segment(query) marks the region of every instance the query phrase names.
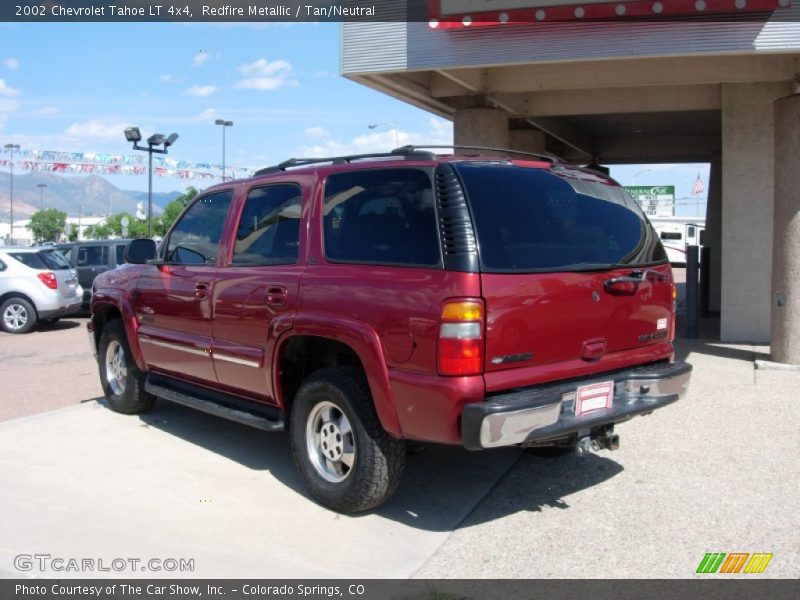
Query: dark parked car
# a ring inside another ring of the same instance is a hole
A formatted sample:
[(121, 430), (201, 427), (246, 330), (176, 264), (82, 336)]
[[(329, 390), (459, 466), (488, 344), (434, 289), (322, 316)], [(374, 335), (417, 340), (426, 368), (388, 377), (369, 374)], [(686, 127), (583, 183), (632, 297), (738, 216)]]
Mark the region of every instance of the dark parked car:
[(124, 239), (116, 239), (114, 240), (94, 240), (60, 244), (56, 245), (55, 249), (65, 256), (76, 269), (78, 276), (79, 282), (83, 289), (83, 295), (82, 310), (88, 310), (91, 297), (92, 285), (96, 276), (125, 263), (124, 254), (130, 240)]
[(664, 248), (649, 221), (626, 191), (606, 176), (541, 157), (513, 158), (446, 156), (407, 146), (389, 154), (286, 161), (247, 180), (226, 182), (203, 191), (180, 215), (158, 249), (151, 240), (134, 240), (128, 249), (129, 264), (96, 277), (89, 325), (102, 384), (112, 410), (130, 414), (149, 410), (156, 396), (268, 431), (288, 430), (296, 466), (313, 497), (338, 510), (350, 513), (380, 505), (396, 490), (405, 463), (405, 440), (462, 445), (473, 450), (506, 446), (557, 451), (618, 447), (614, 425), (677, 401), (689, 382), (691, 365), (674, 361), (675, 285)]

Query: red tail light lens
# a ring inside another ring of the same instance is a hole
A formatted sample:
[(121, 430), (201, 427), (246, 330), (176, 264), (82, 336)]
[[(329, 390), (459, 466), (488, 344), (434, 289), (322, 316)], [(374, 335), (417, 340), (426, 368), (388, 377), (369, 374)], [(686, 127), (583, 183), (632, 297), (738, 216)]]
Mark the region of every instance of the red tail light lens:
[(37, 273), (37, 276), (42, 282), (45, 285), (49, 288), (54, 290), (58, 289), (58, 283), (55, 274), (51, 272), (47, 271), (48, 272)]
[(460, 300), (445, 303), (442, 308), (438, 348), (438, 370), (441, 375), (477, 375), (483, 373), (483, 303), (478, 300)]

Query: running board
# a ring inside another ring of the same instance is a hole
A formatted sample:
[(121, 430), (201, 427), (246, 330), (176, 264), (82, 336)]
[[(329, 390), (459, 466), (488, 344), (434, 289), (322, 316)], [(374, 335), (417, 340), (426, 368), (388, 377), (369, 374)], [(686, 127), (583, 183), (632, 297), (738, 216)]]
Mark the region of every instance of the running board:
[[(240, 406), (246, 402), (240, 399), (227, 396), (221, 393), (192, 387), (182, 382), (177, 382), (162, 376), (148, 374), (145, 384), (145, 391), (159, 398), (262, 430), (272, 432), (285, 430), (285, 422), (277, 410), (268, 407), (254, 406), (254, 412), (231, 407), (225, 404), (234, 403)], [(269, 413), (269, 416), (256, 414), (256, 412)]]

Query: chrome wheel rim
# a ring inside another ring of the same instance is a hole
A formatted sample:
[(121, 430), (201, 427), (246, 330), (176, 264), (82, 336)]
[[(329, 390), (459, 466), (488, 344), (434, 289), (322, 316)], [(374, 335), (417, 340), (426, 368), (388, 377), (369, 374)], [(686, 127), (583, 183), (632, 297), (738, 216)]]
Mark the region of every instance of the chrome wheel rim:
[(24, 328), (27, 324), (30, 317), (26, 308), (26, 307), (20, 304), (9, 304), (3, 312), (3, 321), (7, 328), (15, 331)]
[(355, 459), (355, 439), (351, 424), (346, 416), (338, 406), (328, 401), (323, 401), (316, 405), (312, 410), (307, 420), (306, 431), (306, 443), (308, 456), (317, 473), (327, 481), (333, 483), (339, 483), (345, 480), (351, 474)]
[(127, 376), (127, 369), (124, 350), (120, 343), (114, 340), (110, 342), (107, 348), (105, 358), (105, 363), (106, 379), (110, 388), (114, 395), (124, 395)]

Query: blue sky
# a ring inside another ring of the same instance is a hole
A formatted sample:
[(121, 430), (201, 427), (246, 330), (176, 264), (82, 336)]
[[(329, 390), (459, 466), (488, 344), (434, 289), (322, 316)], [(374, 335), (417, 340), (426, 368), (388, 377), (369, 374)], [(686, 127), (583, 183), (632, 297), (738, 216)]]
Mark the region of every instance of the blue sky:
[[(134, 154), (122, 133), (125, 126), (138, 125), (145, 137), (154, 132), (180, 134), (180, 139), (170, 150), (170, 158), (198, 163), (221, 163), (221, 127), (213, 125), (216, 118), (235, 121), (227, 132), (227, 164), (245, 167), (265, 166), (295, 156), (387, 150), (395, 145), (395, 134), (401, 143), (449, 143), (452, 139), (452, 123), (340, 77), (339, 72), (339, 24), (265, 24), (0, 23), (0, 145), (11, 142), (28, 149), (125, 154)], [(635, 182), (641, 185), (677, 185), (679, 198), (688, 196), (699, 171), (707, 189), (707, 165), (645, 165), (614, 168), (611, 173), (627, 186)], [(146, 176), (120, 175), (107, 178), (120, 188), (145, 190), (148, 184)], [(156, 191), (180, 190), (192, 182), (201, 187), (206, 183), (155, 177)], [(367, 124), (387, 123), (371, 131)], [(689, 215), (697, 208), (687, 205)]]

